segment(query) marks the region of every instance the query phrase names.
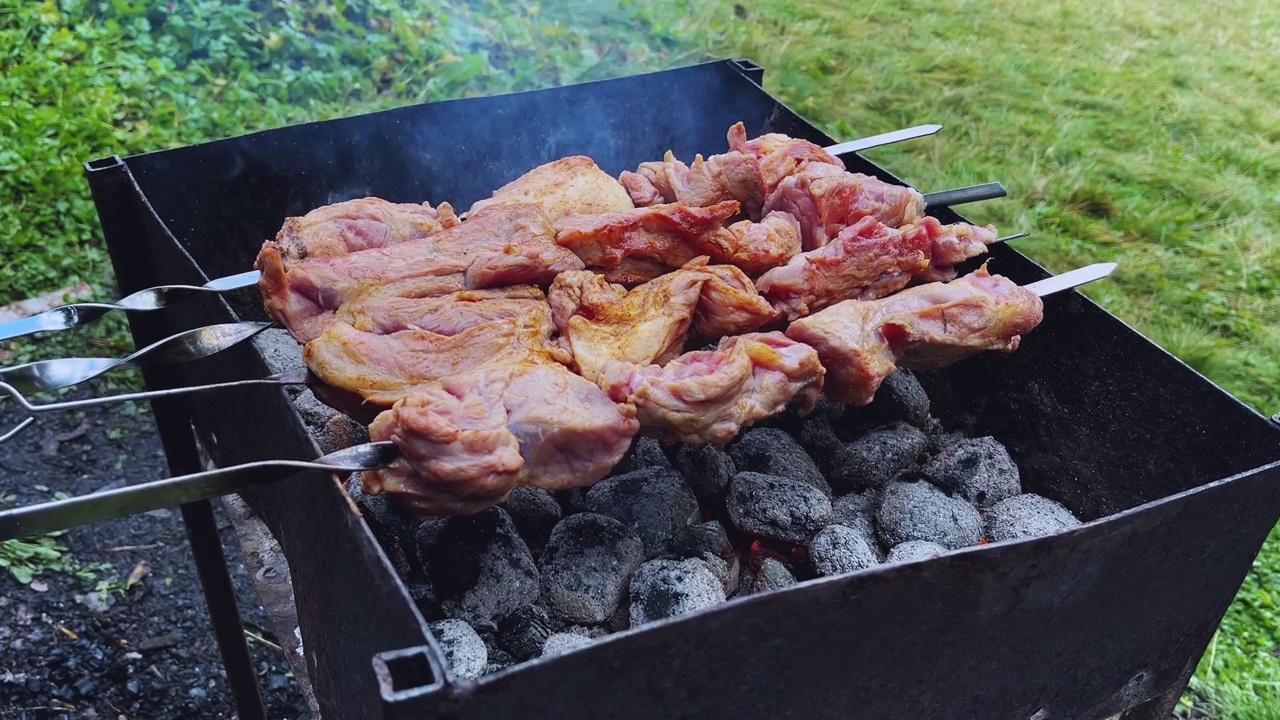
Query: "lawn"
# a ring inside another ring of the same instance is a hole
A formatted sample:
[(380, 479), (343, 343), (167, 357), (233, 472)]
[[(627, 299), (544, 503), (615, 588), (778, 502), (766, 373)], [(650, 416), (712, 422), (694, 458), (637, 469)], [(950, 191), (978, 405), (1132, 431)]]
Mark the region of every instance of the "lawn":
[[(1280, 112), (1274, 89), (1280, 70), (1280, 5), (1254, 0), (1171, 0), (1156, 4), (1108, 0), (839, 2), (819, 0), (596, 2), (503, 3), (498, 0), (440, 3), (379, 0), (280, 3), (195, 1), (160, 5), (132, 0), (27, 3), (0, 0), (0, 304), (84, 280), (110, 295), (109, 270), (79, 163), (93, 157), (180, 145), (266, 127), (433, 99), (558, 84), (717, 57), (748, 57), (767, 67), (766, 87), (837, 137), (850, 138), (931, 121), (946, 126), (936, 138), (869, 152), (869, 157), (926, 190), (1000, 179), (1011, 197), (965, 208), (972, 219), (1033, 233), (1017, 247), (1056, 272), (1099, 259), (1121, 262), (1117, 276), (1084, 292), (1248, 403), (1266, 413), (1280, 411)], [(1214, 717), (1280, 719), (1280, 596), (1280, 541), (1277, 534), (1261, 555), (1199, 669), (1189, 699)], [(73, 341), (113, 347), (123, 341), (119, 325), (107, 323)], [(14, 343), (0, 352), (23, 358), (32, 346)]]

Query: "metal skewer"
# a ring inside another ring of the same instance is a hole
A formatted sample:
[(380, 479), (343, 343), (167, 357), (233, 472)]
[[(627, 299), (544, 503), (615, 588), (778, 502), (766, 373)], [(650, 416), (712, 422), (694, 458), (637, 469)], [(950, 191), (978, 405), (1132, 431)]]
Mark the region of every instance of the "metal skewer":
[(281, 470), (318, 470), (336, 472), (354, 472), (385, 467), (401, 456), (398, 449), (392, 442), (377, 442), (353, 446), (310, 461), (286, 460), (266, 460), (164, 479), (73, 498), (0, 511), (0, 540), (36, 535), (110, 518), (174, 506), (236, 492), (247, 487), (286, 479)]
[(1098, 263), (1083, 267), (1023, 286), (1041, 297), (1067, 290), (1107, 277), (1118, 267), (1118, 263)]
[(263, 322), (240, 322), (212, 325), (181, 332), (134, 352), (123, 358), (66, 358), (38, 361), (0, 369), (0, 382), (6, 383), (25, 393), (44, 392), (72, 386), (86, 381), (124, 364), (154, 364), (182, 362), (212, 355), (258, 334), (273, 324)]
[(823, 148), (832, 155), (838, 155), (851, 153), (917, 138), (933, 135), (942, 129), (942, 124), (926, 124), (841, 143)]

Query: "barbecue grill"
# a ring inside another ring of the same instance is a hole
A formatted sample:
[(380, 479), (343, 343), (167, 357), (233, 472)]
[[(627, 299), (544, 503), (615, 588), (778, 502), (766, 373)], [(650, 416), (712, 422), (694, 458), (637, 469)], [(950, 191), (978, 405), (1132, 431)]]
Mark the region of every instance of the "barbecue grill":
[[(533, 660), (476, 680), (457, 678), (388, 556), (336, 477), (311, 472), (241, 494), (249, 513), (266, 525), (287, 561), (309, 682), (323, 717), (435, 717), (1012, 718), (1167, 718), (1280, 511), (1280, 429), (1074, 291), (1048, 298), (1044, 320), (1012, 357), (977, 357), (922, 377), (937, 417), (970, 435), (994, 435), (1018, 461), (1025, 489), (1064, 503), (1086, 524), (1055, 535), (962, 550), (934, 559), (826, 578), (610, 636), (576, 652)], [(723, 150), (725, 128), (742, 119), (750, 135), (775, 131), (829, 146), (834, 141), (767, 93), (761, 86), (764, 69), (746, 60), (732, 60), (547, 90), (426, 104), (267, 131), (190, 147), (88, 162), (86, 170), (122, 293), (170, 283), (196, 284), (249, 269), (263, 239), (274, 236), (283, 219), (332, 202), (370, 195), (398, 202), (447, 200), (463, 208), (540, 163), (572, 154), (587, 154), (612, 175), (672, 150), (680, 157)], [(310, 459), (321, 450), (281, 389), (256, 386), (152, 403), (172, 472), (203, 470), (203, 457), (220, 466), (273, 458)], [(228, 321), (266, 319), (253, 289), (232, 295), (195, 297), (175, 309), (129, 317), (139, 347), (187, 328)], [(208, 359), (144, 371), (152, 389), (266, 376), (271, 371), (260, 347), (246, 342)], [(1005, 245), (991, 248), (991, 269), (1022, 284), (1047, 277), (1045, 270)], [(850, 170), (902, 182), (855, 153), (841, 157)], [(237, 628), (214, 582), (210, 602), (223, 633)], [(252, 672), (228, 666), (241, 702), (252, 702)], [(929, 209), (943, 223), (963, 220), (948, 208)]]

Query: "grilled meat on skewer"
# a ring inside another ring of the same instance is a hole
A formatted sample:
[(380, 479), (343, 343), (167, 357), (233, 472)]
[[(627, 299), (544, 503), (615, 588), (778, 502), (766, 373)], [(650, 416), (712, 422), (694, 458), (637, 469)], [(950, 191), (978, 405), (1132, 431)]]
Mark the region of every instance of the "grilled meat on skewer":
[(471, 206), (468, 218), (485, 208), (507, 205), (536, 204), (550, 224), (569, 214), (600, 214), (630, 209), (634, 207), (624, 187), (616, 180), (601, 170), (590, 158), (583, 156), (572, 156), (541, 165), (495, 191), (491, 197), (478, 201)]
[(824, 370), (814, 349), (776, 332), (754, 333), (724, 338), (716, 349), (688, 352), (664, 366), (652, 365), (645, 367), (618, 361), (606, 363), (599, 381), (613, 400), (634, 405), (643, 433), (667, 440), (725, 446), (744, 426), (780, 413), (788, 407), (797, 407), (803, 415), (813, 408), (823, 386)]
[(1018, 346), (1022, 335), (1035, 328), (1043, 318), (1043, 303), (1034, 292), (1020, 287), (1002, 276), (988, 274), (985, 267), (948, 283), (933, 283), (908, 289), (883, 299), (870, 301), (847, 300), (792, 323), (785, 332), (789, 338), (815, 347), (827, 372), (825, 393), (834, 401), (862, 405), (871, 402), (882, 381), (898, 367), (910, 369), (936, 369), (983, 351), (1013, 352)]
[(561, 271), (583, 268), (582, 262), (572, 252), (555, 244), (549, 224), (536, 204), (512, 204), (483, 209), (461, 224), (430, 237), (386, 247), (365, 250), (336, 257), (306, 259), (286, 271), (280, 246), (273, 242), (264, 243), (256, 264), (263, 274), (259, 286), (269, 313), (303, 343), (316, 338), (331, 321), (338, 306), (365, 296), (418, 297), (515, 284), (547, 285)]
[(457, 225), (459, 221), (448, 203), (442, 203), (435, 209), (428, 204), (392, 203), (372, 196), (324, 206), (313, 210), (300, 217), (288, 217), (273, 242), (279, 247), (285, 269), (291, 269), (305, 258), (332, 257), (367, 249), (385, 247), (431, 236)]
[(363, 474), (365, 493), (391, 492), (412, 511), (422, 517), (473, 513), (503, 501), (514, 488), (528, 483), (551, 491), (591, 485), (608, 473), (621, 459), (638, 427), (633, 406), (612, 402), (597, 386), (559, 365), (515, 364), (460, 373), (408, 395), (369, 426), (372, 441), (393, 440), (405, 455), (388, 469)]
[(757, 290), (752, 282), (741, 269), (733, 265), (709, 265), (701, 268), (709, 277), (703, 285), (690, 330), (691, 337), (703, 340), (714, 340), (724, 336), (751, 332), (771, 324), (780, 318), (780, 314)]
[(548, 313), (545, 294), (540, 288), (530, 285), (515, 285), (481, 290), (464, 290), (425, 297), (397, 297), (365, 296), (344, 304), (336, 311), (336, 319), (350, 324), (354, 329), (381, 334), (387, 334), (403, 330), (423, 330), (444, 335), (454, 335), (474, 325), (504, 318), (518, 318), (534, 327), (540, 327)]
[(847, 172), (841, 167), (819, 163), (811, 163), (782, 179), (765, 203), (764, 212), (786, 211), (799, 220), (805, 250), (812, 250), (827, 244), (845, 228), (866, 217), (872, 217), (890, 227), (896, 228), (919, 221), (924, 215), (925, 203), (922, 195), (911, 188), (890, 184), (867, 175)]
[(944, 226), (931, 216), (899, 229), (890, 228), (871, 217), (865, 217), (841, 231), (833, 241), (824, 246), (792, 257), (786, 264), (768, 271), (756, 281), (759, 292), (792, 321), (840, 301), (851, 299), (871, 300), (887, 296), (904, 288), (913, 280), (944, 281), (954, 278), (956, 264), (986, 251), (987, 243), (997, 240), (994, 228), (984, 228), (962, 223)]

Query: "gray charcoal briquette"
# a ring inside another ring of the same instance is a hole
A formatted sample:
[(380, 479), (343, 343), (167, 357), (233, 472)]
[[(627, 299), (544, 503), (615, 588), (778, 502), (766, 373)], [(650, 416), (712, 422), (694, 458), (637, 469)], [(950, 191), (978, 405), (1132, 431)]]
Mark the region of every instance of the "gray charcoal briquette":
[(630, 588), (631, 597), (630, 616), (632, 627), (637, 627), (657, 620), (684, 615), (724, 602), (725, 596), (721, 583), (703, 563), (696, 559), (679, 560), (652, 560), (640, 566), (631, 577)]
[(702, 506), (712, 510), (722, 507), (729, 482), (736, 471), (733, 461), (729, 455), (709, 444), (682, 444), (676, 454), (675, 465), (692, 489)]
[(821, 576), (827, 576), (853, 572), (867, 568), (879, 563), (878, 557), (861, 534), (855, 530), (839, 525), (829, 525), (816, 535), (809, 544), (809, 554), (815, 570)]
[(673, 464), (663, 450), (659, 441), (654, 438), (640, 435), (634, 437), (626, 453), (610, 473), (611, 476), (621, 475), (639, 470), (660, 467), (670, 468)]
[(464, 621), (455, 619), (447, 619), (442, 621), (431, 623), (430, 627), (441, 648), (454, 674), (463, 678), (477, 678), (482, 674), (489, 660), (488, 649), (476, 631)]
[(731, 482), (726, 502), (728, 514), (735, 527), (747, 534), (794, 543), (805, 542), (830, 522), (832, 508), (831, 501), (821, 491), (809, 484), (788, 478), (752, 472), (739, 472)]
[(497, 506), (472, 515), (452, 517), (423, 523), (417, 534), (418, 554), (432, 588), (446, 615), (473, 623), (493, 621), (533, 602), (539, 593), (539, 574), (530, 552), (507, 513)]
[(899, 472), (910, 467), (928, 446), (928, 439), (921, 430), (905, 423), (899, 422), (886, 427), (870, 431), (849, 443), (847, 460), (852, 466), (852, 470), (860, 479), (857, 484), (858, 489), (883, 487), (895, 478)]
[(726, 448), (739, 474), (745, 471), (789, 478), (806, 483), (819, 490), (827, 497), (832, 497), (831, 487), (814, 461), (794, 438), (785, 431), (775, 428), (754, 428), (747, 431)]
[(674, 539), (672, 545), (672, 551), (680, 557), (696, 557), (705, 551), (722, 557), (733, 553), (733, 547), (725, 529), (719, 522), (715, 520), (691, 525), (680, 532)]
[(972, 439), (964, 439), (944, 447), (921, 468), (938, 485), (948, 488), (983, 509), (988, 508), (1001, 501), (1021, 493), (1021, 488), (1018, 468), (1003, 445), (990, 436)]
[(542, 652), (544, 642), (553, 632), (553, 624), (547, 612), (540, 605), (534, 604), (520, 609), (504, 617), (498, 624), (497, 641), (516, 659), (522, 661), (535, 657)]
[(521, 486), (512, 491), (506, 500), (500, 505), (511, 517), (522, 537), (535, 555), (540, 553), (545, 545), (553, 529), (562, 517), (562, 509), (550, 492), (544, 489), (532, 486)]
[(878, 538), (886, 548), (913, 540), (927, 540), (954, 549), (977, 544), (982, 537), (982, 519), (977, 509), (962, 498), (951, 496), (927, 481), (893, 482), (882, 493), (876, 519)]
[(577, 633), (563, 632), (551, 635), (545, 641), (542, 654), (546, 656), (567, 652), (590, 645), (592, 641), (589, 637)]
[(905, 562), (925, 559), (938, 556), (947, 552), (947, 548), (932, 542), (916, 540), (899, 544), (891, 549), (886, 559), (886, 563), (892, 563)]
[(592, 624), (604, 622), (614, 613), (623, 599), (629, 576), (644, 560), (644, 545), (638, 536), (618, 520), (596, 513), (584, 513), (569, 516), (556, 525), (542, 555), (541, 562), (542, 598), (551, 610), (561, 617), (577, 622)]
[(883, 420), (900, 420), (922, 429), (930, 418), (930, 401), (926, 392), (915, 375), (909, 370), (899, 369), (889, 375), (881, 384), (869, 409), (871, 413)]
[(869, 490), (861, 493), (852, 493), (839, 497), (833, 502), (831, 523), (844, 526), (856, 531), (864, 538), (879, 560), (883, 559), (875, 529), (875, 516), (878, 506), (879, 490)]
[(1050, 535), (1079, 524), (1079, 520), (1061, 504), (1035, 494), (1021, 494), (999, 502), (985, 513), (987, 539), (992, 542)]
[(625, 525), (638, 535), (644, 544), (647, 557), (654, 557), (668, 551), (672, 538), (686, 527), (700, 520), (700, 511), (696, 497), (679, 473), (671, 467), (645, 469), (606, 478), (591, 488), (586, 499), (587, 511), (614, 518)]
[(760, 562), (760, 570), (755, 576), (751, 588), (751, 594), (759, 594), (782, 589), (797, 584), (796, 579), (787, 567), (780, 562), (772, 558), (766, 557)]
[(846, 442), (838, 436), (830, 419), (825, 416), (814, 416), (805, 420), (800, 429), (800, 443), (813, 459), (836, 494), (847, 493), (863, 484), (862, 475), (857, 458), (853, 454)]
[(721, 583), (725, 596), (731, 595), (738, 586), (740, 578), (740, 563), (737, 554), (731, 554), (726, 557), (710, 552), (702, 552), (694, 557), (703, 562), (712, 573)]

